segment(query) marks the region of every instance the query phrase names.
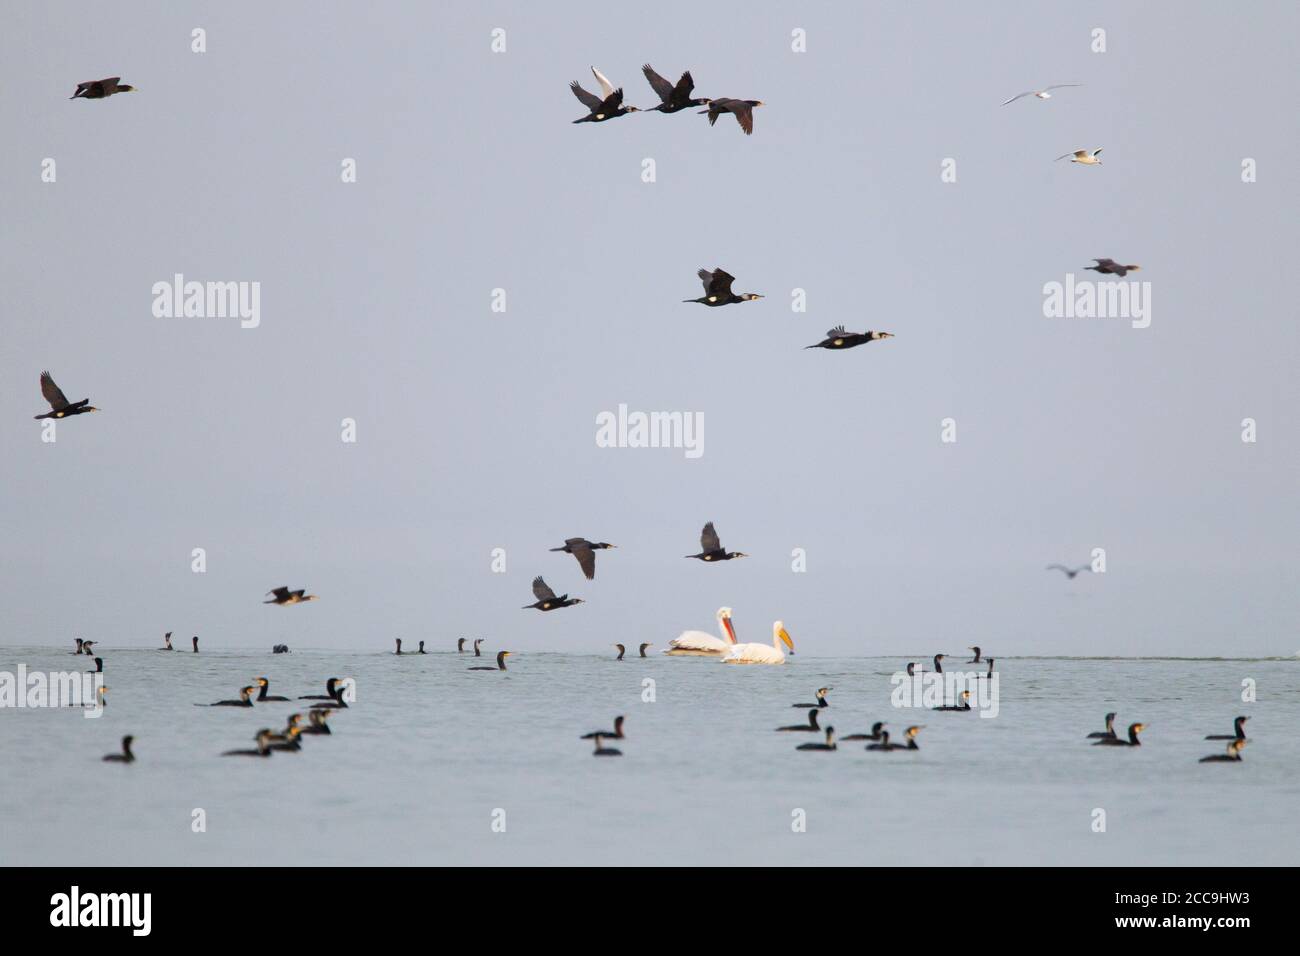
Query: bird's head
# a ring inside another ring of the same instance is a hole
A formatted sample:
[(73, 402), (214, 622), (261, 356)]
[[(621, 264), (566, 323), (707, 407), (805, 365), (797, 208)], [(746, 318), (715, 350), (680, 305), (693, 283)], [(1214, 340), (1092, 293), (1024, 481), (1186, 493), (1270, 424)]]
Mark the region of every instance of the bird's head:
[(766, 104), (762, 101), (756, 101), (753, 103), (753, 107), (761, 107), (765, 105)]
[(585, 603), (584, 599), (576, 598), (571, 600), (571, 604), (578, 604)]
[(882, 339), (886, 339), (890, 338), (895, 337), (895, 333), (882, 332), (877, 333), (877, 338)]
[(122, 85), (117, 87), (117, 92), (136, 92), (138, 91), (136, 87), (129, 85)]
[(100, 411), (99, 407), (91, 406), (86, 406), (81, 410), (85, 413), (92, 413)]
[(749, 556), (745, 553), (740, 552), (736, 552), (731, 555), (732, 558), (744, 558)]
[(628, 113), (638, 112), (641, 111), (638, 107), (631, 106), (624, 107), (624, 111)]
[(256, 683), (258, 687), (265, 687), (269, 685), (268, 679), (264, 677), (260, 677), (256, 679)]
[(764, 297), (764, 296), (760, 294), (750, 293), (745, 293), (741, 295), (742, 299), (746, 301), (751, 301), (760, 299)]

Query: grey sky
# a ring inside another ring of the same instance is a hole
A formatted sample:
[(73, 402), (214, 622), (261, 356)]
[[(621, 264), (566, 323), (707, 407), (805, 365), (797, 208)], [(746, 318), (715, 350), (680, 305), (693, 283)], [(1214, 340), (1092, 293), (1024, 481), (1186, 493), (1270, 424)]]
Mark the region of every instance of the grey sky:
[[(995, 653), (1274, 655), (1299, 651), (1295, 292), (1294, 4), (1005, 4), (710, 4), (558, 8), (540, 4), (231, 4), (195, 12), (170, 3), (69, 6), (22, 2), (7, 7), (0, 106), (5, 333), (0, 348), (1, 642), (155, 644), (166, 629), (220, 646), (390, 646), (392, 636), (446, 643), (470, 633), (523, 650), (602, 650), (613, 640), (664, 642), (730, 604), (741, 639), (768, 641), (772, 618), (784, 618), (801, 654), (924, 653), (978, 643)], [(640, 107), (655, 103), (639, 69), (646, 60), (671, 79), (690, 67), (700, 95), (764, 99), (749, 138), (726, 116), (713, 128), (693, 112), (571, 126), (584, 110), (565, 88), (595, 64)], [(1103, 255), (1141, 264), (1154, 301), (1150, 329), (1119, 319), (1045, 319), (1041, 288)], [(237, 319), (154, 319), (150, 286), (178, 272), (190, 279), (261, 282), (261, 327), (242, 331)], [(703, 412), (706, 453), (596, 448), (594, 416), (617, 407)], [(41, 443), (39, 373), (104, 411), (60, 424), (56, 445)], [(714, 310), (693, 305), (696, 268), (722, 266), (766, 300)], [(685, 561), (707, 519), (749, 559), (713, 567)], [(573, 534), (615, 542), (591, 583), (554, 547)], [(898, 335), (847, 353), (802, 350), (838, 323)], [(535, 573), (589, 603), (548, 615), (522, 611)], [(118, 74), (141, 91), (99, 102), (66, 101), (78, 81)], [(1108, 573), (1067, 583), (1044, 564), (1085, 561), (1094, 546), (1107, 549)], [(264, 590), (307, 586), (323, 600), (297, 609), (261, 607)], [(1067, 81), (1086, 86), (999, 107), (1019, 91)], [(1102, 147), (1102, 167), (1051, 161), (1066, 150)], [(190, 29), (207, 29), (208, 53), (190, 53)], [(507, 549), (509, 573), (490, 573), (492, 548)], [(490, 53), (491, 28), (506, 28), (508, 53)], [(488, 311), (493, 287), (507, 289), (508, 313)], [(358, 420), (358, 443), (340, 442), (341, 418)], [(958, 443), (940, 444), (940, 421), (956, 418)], [(342, 158), (357, 159), (359, 182), (340, 183)], [(1108, 53), (1090, 52), (1091, 28), (1106, 28)], [(1259, 182), (1240, 182), (1242, 158), (1258, 160)], [(208, 573), (190, 573), (193, 547), (207, 549)], [(808, 573), (790, 572), (792, 548), (807, 549)], [(57, 160), (57, 184), (40, 182), (42, 158)], [(957, 159), (958, 182), (939, 182), (944, 157)], [(640, 182), (642, 158), (657, 160), (657, 183)], [(1258, 443), (1239, 440), (1246, 416), (1258, 420)], [(794, 287), (807, 289), (808, 312), (790, 311)], [(790, 52), (794, 27), (807, 30), (807, 53)]]

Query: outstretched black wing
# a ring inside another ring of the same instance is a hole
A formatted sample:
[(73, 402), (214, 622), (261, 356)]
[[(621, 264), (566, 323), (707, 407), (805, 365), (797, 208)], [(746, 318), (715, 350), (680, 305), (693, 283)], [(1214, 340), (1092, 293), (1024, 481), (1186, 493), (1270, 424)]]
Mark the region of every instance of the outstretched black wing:
[(606, 114), (616, 112), (621, 108), (624, 94), (621, 87), (609, 95), (603, 102), (599, 104), (600, 111)]
[(68, 408), (69, 403), (64, 394), (56, 384), (48, 371), (43, 371), (40, 378), (41, 390), (44, 397), (55, 412)]
[(577, 560), (587, 580), (593, 580), (595, 573), (595, 555), (589, 543), (583, 538), (566, 540), (571, 552)]
[(600, 98), (582, 88), (578, 81), (573, 81), (570, 85), (571, 90), (575, 96), (581, 102), (594, 114), (600, 108), (603, 102)]
[(291, 593), (288, 587), (285, 586), (276, 588), (268, 592), (268, 595), (273, 595), (278, 600), (283, 600), (288, 598)]
[(642, 70), (647, 80), (663, 103), (669, 103), (673, 94), (673, 86), (663, 77), (654, 71), (649, 63), (643, 65)]
[(694, 82), (690, 72), (686, 70), (681, 76), (673, 91), (673, 95), (683, 100), (688, 99), (694, 88)]
[(532, 583), (532, 589), (535, 596), (539, 601), (550, 601), (556, 598), (555, 592), (546, 584), (541, 576), (537, 576)]
[(701, 547), (702, 551), (707, 553), (716, 551), (721, 549), (720, 539), (714, 527), (714, 524), (710, 521), (704, 527), (701, 534)]

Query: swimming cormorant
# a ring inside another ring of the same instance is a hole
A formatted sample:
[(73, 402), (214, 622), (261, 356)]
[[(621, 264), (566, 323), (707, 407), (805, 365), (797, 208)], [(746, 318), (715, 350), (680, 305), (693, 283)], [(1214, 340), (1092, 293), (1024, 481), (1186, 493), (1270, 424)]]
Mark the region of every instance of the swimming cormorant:
[(135, 758), (132, 751), (132, 745), (134, 738), (131, 734), (123, 737), (121, 741), (122, 753), (109, 754), (102, 757), (102, 761), (107, 762), (117, 762), (130, 763), (134, 762)]
[(708, 110), (700, 111), (699, 115), (708, 115), (710, 126), (714, 125), (718, 117), (724, 112), (733, 114), (746, 135), (751, 135), (753, 131), (753, 119), (752, 110), (757, 107), (765, 105), (762, 101), (752, 100), (743, 100), (731, 98), (718, 98), (710, 101)]
[(94, 660), (96, 667), (92, 673), (103, 673), (103, 659), (100, 657), (95, 657)]
[(624, 645), (620, 643), (616, 643), (614, 646), (618, 649), (618, 654), (616, 660), (622, 661), (624, 658), (625, 650), (626, 650)]
[(119, 84), (120, 77), (110, 77), (101, 80), (78, 83), (76, 89), (71, 99), (79, 98), (94, 99), (106, 98), (119, 93), (135, 92), (136, 88), (130, 85)]
[(974, 652), (974, 657), (966, 663), (981, 663), (981, 648), (977, 646), (972, 646), (968, 648)]
[(920, 750), (916, 742), (916, 736), (922, 725), (913, 725), (906, 728), (904, 735), (908, 743), (904, 744), (900, 744), (890, 743), (887, 749), (892, 751), (897, 750)]
[(268, 694), (269, 688), (269, 680), (265, 677), (259, 677), (255, 680), (260, 689), (256, 701), (259, 702), (281, 702), (291, 700), (288, 697)]
[(685, 556), (707, 562), (725, 561), (737, 558), (747, 557), (746, 553), (736, 552), (727, 552), (721, 545), (720, 539), (715, 529), (712, 520), (703, 527), (700, 540), (701, 552), (697, 554)]
[(327, 709), (322, 710), (311, 710), (308, 714), (309, 725), (301, 731), (307, 734), (331, 734), (332, 730), (327, 726), (325, 722), (331, 711)]
[(1214, 762), (1239, 762), (1242, 760), (1241, 751), (1247, 743), (1246, 738), (1232, 739), (1228, 744), (1226, 753), (1206, 756), (1199, 759), (1199, 763)]
[(34, 416), (35, 419), (58, 419), (98, 411), (96, 407), (89, 405), (89, 399), (84, 399), (74, 403), (70, 403), (64, 394), (56, 384), (48, 371), (42, 371), (40, 378), (40, 385), (43, 396), (52, 408), (50, 412)]
[(175, 649), (172, 645), (171, 638), (172, 632), (167, 632), (164, 636), (165, 645), (159, 650), (172, 651)]
[(711, 100), (707, 98), (690, 98), (694, 88), (693, 79), (689, 70), (683, 73), (675, 86), (654, 71), (649, 63), (643, 65), (642, 70), (647, 80), (661, 101), (660, 105), (647, 110), (670, 114), (692, 107), (710, 104)]
[(595, 550), (613, 549), (617, 546), (604, 542), (591, 542), (581, 537), (566, 539), (564, 546), (548, 550), (554, 552), (562, 552), (572, 554), (577, 560), (587, 580), (593, 580), (595, 575)]
[(81, 641), (81, 647), (82, 653), (88, 656), (93, 656), (93, 647), (96, 642), (92, 640)]
[(269, 745), (271, 750), (295, 752), (302, 750), (300, 738), (302, 731), (298, 726), (287, 727), (282, 740), (277, 740)]
[(971, 694), (970, 690), (963, 690), (959, 696), (958, 702), (948, 705), (937, 706), (931, 709), (938, 711), (969, 711), (972, 709), (969, 702)]
[(653, 646), (651, 642), (644, 642), (639, 645), (639, 656), (643, 658), (647, 657), (646, 650), (648, 647)]
[(935, 673), (942, 673), (941, 661), (946, 658), (946, 654), (936, 654), (933, 659)]
[(272, 599), (262, 603), (284, 606), (318, 600), (318, 596), (305, 594), (305, 589), (292, 591), (287, 586), (275, 588), (266, 595), (273, 595)]
[(585, 602), (581, 599), (575, 598), (570, 599), (567, 593), (561, 596), (557, 597), (552, 589), (546, 585), (542, 577), (538, 576), (533, 580), (532, 589), (537, 600), (534, 604), (523, 606), (524, 609), (537, 609), (543, 611), (549, 611), (560, 608), (568, 607)]
[(481, 653), (480, 646), (484, 639), (480, 638), (478, 639), (474, 639), (473, 644), (474, 657), (482, 657)]
[(1145, 729), (1144, 723), (1132, 723), (1128, 729), (1128, 739), (1118, 737), (1104, 738), (1097, 739), (1093, 745), (1124, 746), (1140, 746), (1140, 742), (1137, 735)]
[(205, 705), (199, 703), (194, 706), (222, 706), (253, 707), (253, 702), (250, 695), (258, 688), (252, 686), (248, 686), (241, 689), (239, 699), (235, 700), (224, 700)]
[(824, 708), (828, 706), (827, 693), (834, 688), (828, 687), (818, 688), (815, 695), (816, 699), (816, 703), (799, 703), (790, 705), (795, 708)]
[(875, 341), (895, 337), (893, 333), (872, 331), (849, 333), (842, 325), (833, 328), (826, 333), (826, 338), (821, 342), (805, 347), (805, 349), (818, 348), (833, 350), (839, 350), (848, 349)]
[(862, 740), (879, 741), (883, 732), (884, 722), (877, 722), (873, 723), (870, 734), (854, 734), (841, 738), (844, 741), (857, 741)]
[(1116, 712), (1110, 712), (1105, 715), (1105, 730), (1098, 732), (1090, 732), (1085, 739), (1115, 738), (1116, 734), (1114, 730), (1113, 723), (1116, 716)]
[(581, 735), (580, 739), (592, 739), (597, 737), (617, 739), (623, 739), (625, 735), (623, 734), (624, 715), (619, 715), (614, 720), (614, 731), (594, 731)]
[(255, 737), (257, 744), (257, 749), (241, 749), (225, 751), (221, 756), (242, 756), (265, 757), (271, 756), (270, 741), (272, 734), (269, 728), (262, 728)]
[(342, 679), (335, 677), (331, 677), (326, 682), (326, 695), (302, 695), (297, 699), (316, 700), (335, 700), (335, 687)]
[(775, 728), (776, 731), (785, 732), (813, 732), (821, 730), (818, 721), (818, 715), (819, 709), (814, 707), (808, 711), (808, 724), (788, 725)]
[(417, 654), (425, 654), (427, 653), (424, 648), (425, 642), (424, 640), (420, 640), (418, 646)]
[(199, 653), (199, 638), (195, 635), (192, 639), (192, 653)]
[(601, 93), (600, 98), (587, 91), (575, 80), (570, 85), (571, 92), (590, 110), (589, 115), (573, 121), (574, 123), (601, 122), (638, 111), (637, 107), (623, 106), (623, 89), (613, 89), (612, 85), (594, 66), (590, 69), (600, 85)]
[(466, 669), (470, 671), (489, 671), (498, 670), (503, 671), (507, 670), (505, 663), (505, 658), (511, 656), (512, 652), (502, 650), (498, 652), (496, 656), (497, 667), (479, 666), (474, 666)]
[(712, 271), (702, 268), (696, 272), (703, 284), (705, 295), (699, 298), (682, 300), (686, 303), (698, 303), (711, 307), (715, 307), (756, 300), (765, 297), (759, 294), (749, 293), (736, 294), (731, 290), (735, 277), (718, 267)]
[[(834, 726), (828, 726), (825, 730), (825, 741), (821, 743), (807, 743), (798, 745), (795, 750), (812, 751), (833, 751), (838, 749), (834, 739)], [(811, 713), (815, 714), (817, 712), (813, 711)]]
[(1244, 723), (1249, 720), (1249, 716), (1238, 716), (1234, 721), (1234, 734), (1230, 735), (1208, 735), (1203, 739), (1210, 740), (1243, 740), (1247, 738), (1244, 732)]
[(401, 648), (402, 642), (400, 638), (395, 639), (396, 643), (396, 647), (395, 654), (400, 655), (403, 653)]
[(74, 638), (76, 645), (76, 649), (73, 653), (77, 655), (81, 655), (82, 653), (84, 642), (81, 638)]
[(891, 745), (889, 741), (890, 736), (889, 732), (885, 730), (881, 730), (878, 741), (867, 745), (864, 749), (870, 751), (888, 751), (892, 749)]
[(606, 748), (602, 746), (602, 735), (596, 735), (594, 738), (594, 747), (593, 756), (621, 756), (623, 752), (614, 748)]
[(457, 640), (457, 653), (464, 653), (464, 645), (467, 639), (462, 637)]

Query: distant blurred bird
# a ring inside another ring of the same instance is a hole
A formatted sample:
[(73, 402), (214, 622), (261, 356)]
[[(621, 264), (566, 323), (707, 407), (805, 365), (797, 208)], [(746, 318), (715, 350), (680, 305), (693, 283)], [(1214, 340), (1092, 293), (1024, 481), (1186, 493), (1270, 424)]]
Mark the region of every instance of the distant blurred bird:
[(875, 341), (894, 337), (894, 333), (870, 331), (859, 333), (852, 333), (846, 332), (845, 327), (841, 325), (828, 331), (823, 341), (804, 348), (823, 348), (833, 350), (847, 349)]
[(763, 298), (761, 294), (749, 293), (736, 294), (732, 290), (733, 276), (718, 267), (712, 271), (702, 268), (696, 273), (703, 283), (705, 295), (699, 298), (683, 300), (683, 302), (703, 304), (710, 307), (714, 307), (755, 300)]
[(1068, 157), (1073, 157), (1070, 162), (1088, 165), (1100, 165), (1101, 161), (1097, 158), (1103, 149), (1099, 148), (1094, 150), (1081, 149), (1060, 156), (1054, 161), (1059, 161)]
[(637, 107), (623, 106), (623, 89), (613, 89), (612, 84), (592, 65), (591, 70), (602, 90), (600, 98), (587, 91), (575, 80), (570, 85), (571, 91), (590, 111), (589, 115), (573, 121), (574, 123), (593, 122), (600, 122), (638, 111)]
[(262, 603), (284, 606), (317, 600), (319, 596), (306, 594), (304, 590), (290, 591), (287, 586), (277, 588), (266, 593), (275, 596), (271, 599)]
[(617, 546), (603, 542), (591, 542), (581, 537), (566, 539), (563, 547), (548, 549), (553, 552), (563, 552), (571, 554), (576, 558), (585, 576), (589, 581), (595, 578), (595, 559), (594, 550), (613, 549)]
[(623, 732), (624, 716), (620, 715), (614, 719), (614, 730), (610, 731), (606, 730), (596, 731), (591, 732), (581, 735), (580, 739), (593, 739), (597, 737), (621, 739), (625, 736)]
[(1050, 99), (1051, 95), (1050, 91), (1056, 89), (1082, 86), (1082, 84), (1072, 83), (1067, 84), (1057, 84), (1048, 86), (1040, 90), (1034, 90), (1028, 91), (1018, 94), (1000, 104), (1004, 106), (1028, 96), (1033, 96), (1043, 100)]
[(1089, 572), (1093, 569), (1088, 565), (1080, 566), (1076, 568), (1072, 568), (1059, 564), (1053, 564), (1046, 566), (1046, 570), (1058, 570), (1066, 574), (1068, 579), (1073, 580), (1080, 572)]
[(594, 737), (595, 747), (593, 753), (594, 756), (621, 756), (623, 752), (614, 748), (607, 748), (602, 746), (602, 736), (598, 735)]
[(643, 65), (642, 70), (647, 80), (661, 100), (661, 104), (647, 111), (657, 111), (668, 114), (677, 112), (694, 106), (709, 105), (712, 101), (707, 98), (690, 98), (694, 87), (694, 81), (689, 71), (684, 72), (675, 86), (654, 71), (649, 63)]
[(120, 77), (111, 77), (101, 80), (79, 83), (71, 99), (79, 98), (94, 99), (106, 98), (118, 93), (135, 92), (137, 88), (119, 83)]
[[(1242, 760), (1241, 751), (1244, 747), (1247, 741), (1244, 739), (1236, 739), (1229, 743), (1225, 754), (1212, 755), (1200, 758), (1198, 762), (1202, 763), (1213, 762), (1239, 762)], [(110, 759), (108, 756), (103, 759)]]
[(746, 135), (751, 135), (753, 131), (753, 119), (752, 110), (757, 107), (765, 105), (762, 101), (752, 100), (742, 100), (730, 98), (719, 98), (710, 101), (708, 110), (700, 111), (699, 115), (708, 115), (710, 126), (714, 125), (718, 117), (724, 112), (733, 114)]
[(84, 399), (74, 403), (70, 403), (62, 391), (57, 385), (48, 371), (42, 371), (40, 378), (40, 385), (43, 396), (52, 408), (50, 412), (34, 416), (35, 420), (46, 419), (58, 419), (86, 413), (97, 412), (98, 408), (89, 405), (89, 399)]
[(1141, 266), (1133, 264), (1125, 265), (1118, 263), (1111, 259), (1107, 258), (1092, 260), (1097, 264), (1094, 266), (1085, 267), (1086, 270), (1096, 271), (1103, 274), (1115, 274), (1121, 277), (1126, 276), (1129, 271), (1138, 271)]
[(581, 599), (576, 598), (570, 599), (567, 594), (557, 597), (554, 591), (546, 585), (542, 577), (538, 576), (533, 581), (532, 586), (533, 592), (537, 600), (533, 605), (522, 606), (526, 609), (535, 609), (546, 611), (571, 606), (585, 602)]

